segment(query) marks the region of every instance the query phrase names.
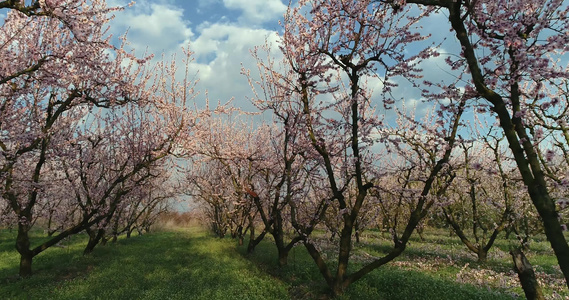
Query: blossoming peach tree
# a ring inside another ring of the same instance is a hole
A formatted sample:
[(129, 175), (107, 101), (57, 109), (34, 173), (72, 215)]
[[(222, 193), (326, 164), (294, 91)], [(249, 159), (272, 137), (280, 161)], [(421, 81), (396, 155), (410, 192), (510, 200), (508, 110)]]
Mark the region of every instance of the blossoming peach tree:
[[(0, 8), (9, 8), (0, 35), (0, 57), (5, 63), (0, 66), (0, 189), (2, 206), (8, 208), (2, 216), (3, 220), (16, 222), (18, 229), (16, 247), (21, 257), (19, 274), (24, 277), (32, 274), (32, 258), (70, 235), (90, 228), (101, 229), (107, 224), (126, 194), (139, 184), (153, 176), (152, 166), (171, 153), (177, 151), (179, 143), (192, 125), (192, 115), (183, 107), (194, 95), (193, 84), (187, 80), (176, 80), (175, 65), (160, 64), (151, 68), (148, 61), (151, 57), (138, 58), (126, 50), (124, 38), (119, 39), (120, 46), (112, 45), (112, 36), (107, 33), (109, 21), (120, 8), (108, 8), (104, 1), (69, 1), (0, 1)], [(29, 233), (38, 216), (57, 216), (60, 227), (59, 233), (34, 246)]]
[[(565, 127), (564, 102), (567, 96), (565, 87), (569, 74), (566, 67), (569, 36), (569, 8), (564, 0), (544, 0), (532, 1), (514, 0), (500, 1), (466, 0), (377, 0), (375, 2), (392, 5), (396, 9), (402, 9), (416, 4), (426, 11), (444, 11), (461, 50), (455, 57), (447, 57), (446, 62), (455, 69), (466, 82), (465, 91), (484, 101), (475, 102), (477, 108), (498, 120), (530, 198), (542, 221), (545, 233), (553, 249), (569, 287), (569, 246), (562, 231), (567, 227), (559, 218), (557, 201), (561, 199), (553, 191), (548, 179), (546, 160), (541, 159), (548, 149), (540, 149), (540, 142), (544, 136), (556, 135), (559, 140)], [(566, 140), (560, 139), (562, 145), (566, 146)], [(433, 82), (424, 82), (428, 87)]]
[[(317, 168), (307, 192), (310, 201), (299, 202), (291, 201), (290, 206), (297, 212), (289, 222), (302, 237), (302, 241), (333, 293), (340, 294), (353, 282), (396, 257), (404, 250), (410, 236), (435, 201), (431, 195), (434, 181), (451, 181), (449, 160), (460, 124), (460, 118), (465, 108), (465, 97), (454, 97), (445, 109), (425, 120), (418, 119), (399, 109), (401, 127), (390, 128), (378, 114), (374, 101), (382, 101), (385, 108), (394, 108), (393, 89), (396, 85), (392, 78), (399, 76), (410, 78), (420, 77), (419, 61), (437, 54), (430, 46), (409, 55), (405, 49), (409, 45), (425, 38), (415, 31), (420, 15), (413, 16), (407, 11), (393, 11), (389, 5), (372, 1), (302, 1), (289, 7), (283, 23), (284, 30), (280, 44), (283, 60), (279, 65), (270, 60), (258, 59), (263, 80), (258, 82), (264, 92), (278, 87), (279, 93), (266, 93), (254, 100), (267, 110), (281, 116), (295, 116), (294, 136), (302, 136), (304, 150), (296, 152), (313, 161)], [(411, 197), (412, 209), (401, 232), (393, 231), (394, 248), (386, 255), (376, 259), (359, 270), (349, 274), (348, 267), (352, 246), (352, 237), (360, 211), (374, 190), (381, 189), (382, 179), (401, 170), (387, 170), (380, 167), (385, 155), (381, 149), (391, 144), (394, 150), (390, 155), (404, 155), (397, 168), (405, 167), (410, 162), (427, 155), (426, 175), (414, 176), (411, 184), (402, 187), (401, 197)], [(331, 207), (335, 207), (341, 224), (337, 263), (335, 273), (325, 261), (318, 243), (311, 235)], [(375, 97), (371, 82), (380, 86), (380, 97)], [(449, 185), (442, 183), (440, 193)]]

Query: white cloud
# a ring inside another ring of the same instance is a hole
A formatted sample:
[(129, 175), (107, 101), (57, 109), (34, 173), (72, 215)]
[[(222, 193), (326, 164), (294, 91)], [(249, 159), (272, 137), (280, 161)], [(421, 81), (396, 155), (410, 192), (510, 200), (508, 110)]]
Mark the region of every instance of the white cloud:
[[(202, 106), (206, 89), (211, 103), (225, 102), (234, 97), (233, 104), (247, 110), (253, 110), (252, 106), (246, 98), (252, 95), (246, 76), (241, 75), (241, 66), (252, 70), (253, 76), (257, 71), (256, 62), (249, 51), (255, 47), (264, 44), (266, 39), (270, 40), (276, 45), (277, 36), (275, 32), (252, 24), (231, 23), (226, 19), (213, 22), (194, 18), (192, 23), (184, 19), (184, 12), (182, 8), (163, 1), (138, 1), (135, 6), (118, 13), (112, 25), (112, 29), (115, 34), (122, 32), (129, 28), (128, 40), (137, 51), (138, 56), (148, 47), (149, 52), (155, 54), (157, 59), (161, 58), (161, 53), (165, 53), (167, 57), (175, 53), (181, 79), (184, 67), (182, 61), (184, 57), (181, 48), (189, 43), (191, 51), (195, 52), (194, 56), (195, 60), (190, 66), (190, 74), (197, 73), (199, 80), (197, 88), (202, 93), (198, 98), (198, 106)], [(238, 18), (250, 18), (258, 20), (277, 20), (281, 14), (276, 12), (287, 8), (278, 1), (255, 1), (251, 3), (244, 1), (224, 0), (229, 7), (243, 9), (243, 14)], [(197, 7), (206, 7), (211, 4), (200, 1)], [(263, 10), (269, 6), (268, 13)]]
[(149, 52), (157, 54), (179, 47), (185, 41), (189, 39), (194, 35), (190, 27), (190, 23), (183, 18), (183, 9), (171, 5), (151, 3), (144, 1), (136, 3), (132, 8), (128, 8), (124, 11), (118, 13), (112, 24), (115, 31), (120, 30), (124, 31), (128, 30), (128, 39), (132, 46), (139, 51), (143, 51), (148, 47)]
[(245, 76), (240, 75), (242, 65), (246, 68), (251, 69), (253, 74), (256, 72), (256, 63), (249, 50), (263, 44), (267, 38), (276, 44), (276, 33), (263, 29), (255, 29), (226, 24), (212, 24), (202, 29), (198, 38), (191, 43), (191, 48), (196, 52), (195, 56), (197, 61), (195, 67), (199, 69), (200, 87), (208, 90), (210, 101), (215, 102), (219, 101), (224, 102), (235, 96), (234, 105), (247, 109), (251, 107), (250, 103), (244, 98), (251, 95), (251, 90)]
[(243, 14), (238, 19), (240, 24), (261, 24), (268, 21), (275, 21), (281, 19), (288, 6), (283, 4), (281, 0), (223, 0), (223, 2), (227, 8), (242, 10)]

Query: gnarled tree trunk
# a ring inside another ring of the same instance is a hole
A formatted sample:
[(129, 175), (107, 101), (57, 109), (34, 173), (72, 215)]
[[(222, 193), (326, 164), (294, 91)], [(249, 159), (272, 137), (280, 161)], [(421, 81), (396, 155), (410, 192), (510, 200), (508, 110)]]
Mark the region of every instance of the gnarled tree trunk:
[(513, 259), (514, 268), (518, 275), (521, 284), (527, 299), (530, 300), (540, 300), (544, 299), (543, 293), (535, 276), (535, 273), (532, 266), (523, 253), (520, 249), (515, 249), (510, 251)]

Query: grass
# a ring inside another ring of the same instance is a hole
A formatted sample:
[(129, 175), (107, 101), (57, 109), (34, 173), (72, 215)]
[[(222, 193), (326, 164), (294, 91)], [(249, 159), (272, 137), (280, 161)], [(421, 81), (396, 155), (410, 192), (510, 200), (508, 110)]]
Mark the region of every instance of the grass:
[[(327, 288), (313, 261), (302, 246), (295, 247), (289, 255), (289, 264), (281, 269), (276, 266), (276, 249), (269, 239), (261, 243), (253, 254), (246, 255), (246, 246), (236, 246), (236, 240), (215, 238), (197, 227), (182, 230), (171, 230), (128, 239), (120, 239), (117, 243), (99, 247), (89, 256), (81, 255), (87, 237), (78, 235), (64, 242), (64, 247), (49, 249), (34, 259), (34, 276), (25, 280), (17, 277), (18, 255), (14, 248), (15, 233), (0, 229), (0, 294), (3, 299), (326, 299)], [(512, 299), (514, 294), (523, 295), (511, 271), (511, 264), (507, 253), (508, 241), (501, 241), (491, 253), (487, 264), (479, 264), (456, 239), (432, 231), (423, 242), (415, 238), (402, 256), (395, 261), (372, 272), (351, 286), (340, 299)], [(361, 244), (354, 247), (353, 269), (358, 268), (367, 258), (379, 255), (387, 250), (389, 242), (376, 232), (369, 232)], [(557, 279), (560, 273), (550, 249), (537, 242), (528, 255), (537, 271)], [(569, 297), (565, 287), (561, 287), (560, 297)], [(552, 295), (552, 287), (544, 286), (547, 294)], [(503, 283), (514, 278), (513, 287)], [(42, 232), (36, 232), (37, 237), (41, 237)]]
[[(517, 277), (512, 268), (512, 260), (509, 250), (520, 245), (515, 239), (506, 240), (503, 236), (497, 240), (489, 253), (488, 261), (483, 263), (478, 262), (475, 255), (468, 251), (456, 236), (449, 236), (447, 231), (430, 229), (423, 242), (416, 234), (412, 239), (409, 246), (395, 264), (411, 270), (420, 264), (422, 273), (467, 283), (491, 290), (502, 291), (507, 294), (515, 294), (523, 296), (523, 292), (519, 284)], [(545, 236), (536, 236), (532, 242), (529, 250), (524, 251), (534, 268), (545, 294), (557, 299), (569, 299), (569, 294), (555, 256)], [(364, 245), (359, 247), (362, 251), (373, 250), (373, 246)], [(378, 234), (371, 232), (371, 237), (377, 245)], [(390, 245), (390, 242), (386, 240), (381, 246)]]
[(159, 233), (128, 239), (123, 239), (115, 244), (97, 248), (92, 255), (85, 257), (81, 255), (83, 243), (79, 241), (70, 244), (68, 249), (50, 249), (39, 256), (34, 262), (34, 274), (30, 279), (18, 280), (14, 279), (18, 264), (15, 251), (7, 250), (3, 240), (0, 258), (2, 265), (0, 272), (0, 295), (9, 299), (288, 299), (287, 286), (261, 271), (237, 252), (233, 241), (216, 239), (208, 236), (202, 231), (193, 229)]
[[(425, 237), (425, 241), (421, 241), (418, 236), (414, 237), (403, 254), (393, 262), (374, 271), (352, 285), (340, 299), (511, 299), (524, 296), (516, 275), (513, 271), (511, 258), (508, 251), (515, 244), (502, 238), (490, 252), (488, 262), (478, 263), (475, 255), (470, 253), (457, 237), (450, 237), (446, 231), (431, 230)], [(268, 242), (258, 245), (259, 249), (248, 257), (268, 272), (283, 280), (295, 288), (298, 294), (310, 300), (326, 290), (321, 277), (310, 258), (302, 247), (295, 248), (289, 257), (289, 265), (281, 269), (277, 268), (275, 247)], [(532, 249), (526, 253), (536, 270), (545, 294), (552, 299), (569, 299), (569, 293), (552, 251), (545, 240), (532, 242)], [(392, 246), (391, 241), (377, 232), (369, 231), (360, 245), (354, 245), (351, 267), (352, 271), (360, 267), (366, 262), (387, 252)], [(325, 252), (329, 258), (335, 257), (335, 253), (330, 250)], [(240, 249), (244, 253), (245, 247)]]
[[(463, 299), (513, 299), (512, 294), (502, 290), (491, 290), (468, 284), (459, 283), (448, 276), (440, 276), (440, 274), (431, 273), (426, 270), (413, 270), (391, 265), (386, 265), (372, 272), (352, 285), (340, 299), (450, 299), (454, 300)], [(311, 259), (302, 246), (293, 249), (289, 256), (289, 264), (282, 268), (278, 268), (275, 258), (277, 254), (274, 246), (267, 242), (259, 245), (253, 254), (247, 255), (248, 258), (267, 272), (280, 279), (290, 285), (291, 298), (316, 299), (327, 292), (326, 287), (322, 278)], [(243, 254), (247, 248), (241, 246), (240, 250)], [(353, 269), (362, 265), (355, 263)]]

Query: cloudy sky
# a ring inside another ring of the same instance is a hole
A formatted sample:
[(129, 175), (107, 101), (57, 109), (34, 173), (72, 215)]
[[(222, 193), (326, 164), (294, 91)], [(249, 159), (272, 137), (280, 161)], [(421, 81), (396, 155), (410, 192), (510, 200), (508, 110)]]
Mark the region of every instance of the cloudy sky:
[[(189, 43), (191, 48), (195, 53), (192, 68), (198, 73), (200, 91), (208, 91), (210, 102), (225, 102), (234, 96), (234, 105), (249, 109), (253, 109), (246, 98), (250, 91), (246, 78), (240, 74), (242, 64), (249, 69), (255, 68), (255, 63), (250, 54), (250, 49), (264, 43), (266, 39), (274, 40), (276, 31), (280, 29), (279, 21), (282, 17), (287, 7), (281, 0), (139, 0), (131, 7), (117, 13), (112, 25), (112, 31), (118, 34), (128, 31), (128, 39), (133, 47), (141, 54), (146, 50), (157, 55), (179, 53), (181, 48)], [(110, 5), (126, 5), (129, 0), (111, 0)]]
[[(194, 53), (195, 62), (192, 66), (200, 79), (199, 90), (208, 91), (210, 102), (224, 102), (234, 97), (233, 104), (248, 110), (253, 109), (246, 97), (252, 95), (246, 79), (240, 72), (242, 65), (254, 71), (256, 67), (249, 50), (264, 43), (266, 39), (274, 41), (280, 28), (279, 22), (286, 10), (288, 1), (282, 0), (138, 0), (133, 6), (118, 13), (112, 24), (112, 29), (117, 35), (128, 30), (128, 39), (133, 47), (142, 53), (146, 50), (159, 56), (162, 53), (170, 54), (178, 51), (189, 42)], [(443, 15), (432, 19), (424, 24), (427, 30), (440, 26), (448, 29)], [(416, 103), (419, 97), (418, 91), (406, 90), (406, 87), (402, 87), (407, 102)], [(444, 68), (443, 58), (429, 63), (432, 70)], [(126, 5), (130, 0), (110, 0), (110, 5)]]

